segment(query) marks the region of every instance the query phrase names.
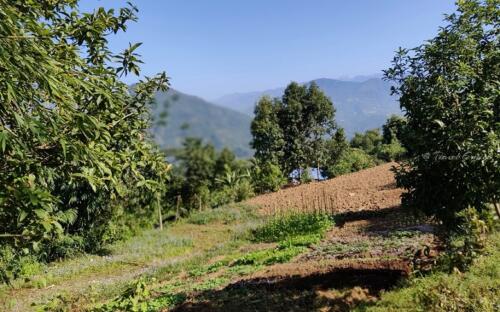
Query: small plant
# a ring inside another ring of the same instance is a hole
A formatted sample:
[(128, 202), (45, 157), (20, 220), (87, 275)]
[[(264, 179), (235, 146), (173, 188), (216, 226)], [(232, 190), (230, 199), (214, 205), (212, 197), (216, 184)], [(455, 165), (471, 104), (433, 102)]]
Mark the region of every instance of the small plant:
[(292, 237), (286, 239), (282, 241), (278, 244), (278, 248), (281, 249), (285, 249), (293, 247), (308, 247), (319, 242), (321, 239), (321, 235), (319, 234), (310, 234), (308, 235)]
[(261, 227), (256, 229), (253, 233), (255, 241), (264, 242), (276, 242), (301, 235), (316, 234), (323, 235), (334, 224), (330, 216), (325, 214), (308, 214), (303, 213), (299, 214), (291, 214), (283, 216), (278, 216), (273, 218)]
[(276, 263), (283, 263), (288, 261), (299, 254), (305, 250), (305, 247), (297, 247), (295, 246), (284, 249), (277, 248), (273, 249), (269, 249), (256, 251), (249, 253), (242, 257), (235, 260), (232, 265), (234, 266), (247, 265), (270, 265)]
[(459, 231), (452, 236), (448, 243), (448, 249), (444, 257), (441, 258), (442, 265), (447, 266), (451, 270), (457, 269), (463, 272), (467, 270), (468, 268), (483, 251), (486, 245), (486, 234), (488, 229), (485, 222), (481, 220), (476, 209), (470, 207), (457, 214), (457, 216), (460, 220)]

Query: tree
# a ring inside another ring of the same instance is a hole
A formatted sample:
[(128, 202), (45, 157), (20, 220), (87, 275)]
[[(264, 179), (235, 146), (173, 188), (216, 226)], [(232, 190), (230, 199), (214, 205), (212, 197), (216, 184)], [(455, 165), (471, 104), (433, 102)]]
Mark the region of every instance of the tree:
[(385, 124), (383, 125), (382, 130), (383, 144), (390, 144), (397, 140), (401, 142), (403, 139), (406, 123), (406, 118), (396, 115), (391, 115), (387, 120)]
[(43, 1), (20, 1), (0, 0), (0, 146), (0, 226), (1, 230), (0, 247), (8, 245), (51, 259), (53, 255), (44, 247), (55, 246), (62, 237), (84, 237), (84, 249), (92, 252), (115, 235), (108, 230), (124, 210), (130, 213), (144, 209), (150, 212), (156, 207), (166, 184), (168, 166), (147, 134), (149, 123), (149, 104), (155, 91), (168, 89), (168, 80), (164, 73), (152, 78), (147, 78), (135, 85), (133, 92), (118, 77), (130, 74), (139, 74), (138, 44), (131, 44), (123, 53), (114, 54), (106, 47), (109, 35), (126, 30), (128, 22), (136, 20), (136, 7), (130, 6), (117, 11), (100, 8), (91, 13), (80, 13), (77, 0)]
[(305, 119), (307, 126), (305, 130), (305, 134), (306, 140), (305, 144), (308, 149), (309, 166), (317, 168), (318, 176), (318, 180), (320, 170), (327, 158), (328, 144), (328, 140), (326, 138), (333, 135), (336, 125), (334, 117), (335, 115), (335, 109), (332, 102), (319, 88), (315, 82), (312, 82), (309, 87), (304, 105)]
[(291, 82), (286, 88), (281, 101), (277, 101), (277, 112), (278, 122), (283, 134), (283, 138), (284, 142), (282, 150), (282, 156), (280, 160), (280, 165), (286, 176), (296, 169), (300, 171), (307, 164), (306, 130), (306, 120), (304, 120), (304, 111), (303, 107), (307, 92), (307, 88), (295, 82)]
[(457, 2), (458, 8), (456, 12), (446, 17), (448, 25), (440, 30), (436, 37), (411, 50), (400, 49), (393, 61), (393, 67), (385, 71), (386, 78), (397, 83), (392, 92), (400, 96), (400, 105), (404, 109), (411, 140), (407, 140), (409, 159), (401, 164), (397, 177), (398, 184), (408, 190), (403, 196), (403, 205), (413, 207), (438, 218), (447, 225), (457, 225), (456, 213), (471, 206), (482, 212), (490, 202), (498, 207), (500, 196), (500, 90), (499, 86), (500, 64), (499, 20), (500, 12), (498, 0), (462, 0)]
[(355, 135), (350, 142), (350, 146), (354, 148), (358, 148), (363, 150), (369, 154), (374, 154), (377, 148), (382, 142), (382, 136), (380, 135), (380, 131), (377, 127), (376, 129), (366, 130), (364, 134), (359, 133), (355, 133)]
[(209, 194), (214, 178), (214, 171), (216, 160), (216, 152), (214, 146), (209, 143), (207, 144), (203, 144), (202, 140), (198, 138), (187, 137), (184, 141), (182, 150), (178, 154), (176, 158), (180, 161), (180, 167), (182, 168), (185, 181), (183, 189), (183, 200), (187, 205), (195, 207), (199, 204), (200, 198), (203, 204), (209, 202)]
[(237, 168), (236, 161), (236, 157), (234, 153), (232, 151), (225, 147), (220, 152), (217, 156), (215, 163), (214, 172), (215, 177), (219, 176), (224, 175), (227, 170), (236, 170)]
[(277, 164), (282, 155), (282, 148), (284, 143), (283, 138), (283, 133), (278, 123), (277, 115), (277, 101), (265, 96), (260, 99), (255, 108), (254, 114), (255, 116), (251, 124), (251, 131), (253, 138), (251, 144), (252, 148), (255, 149), (255, 153), (254, 157), (260, 161), (268, 161)]
[(325, 164), (323, 169), (323, 173), (327, 176), (333, 176), (333, 175), (330, 169), (331, 168), (336, 165), (341, 158), (344, 153), (349, 148), (349, 144), (346, 139), (345, 132), (343, 128), (338, 128), (334, 135), (331, 139), (326, 142), (327, 155)]
[(256, 116), (252, 123), (252, 132), (253, 138), (252, 145), (256, 150), (255, 156), (259, 163), (263, 164), (267, 162), (274, 164), (279, 163), (284, 176), (288, 176), (292, 171), (303, 172), (304, 168), (309, 166), (319, 168), (325, 162), (327, 155), (327, 138), (331, 136), (336, 127), (335, 120), (335, 110), (331, 101), (319, 88), (314, 82), (307, 86), (292, 82), (287, 86), (281, 99), (272, 100), (268, 97), (263, 97), (257, 105), (255, 112)]

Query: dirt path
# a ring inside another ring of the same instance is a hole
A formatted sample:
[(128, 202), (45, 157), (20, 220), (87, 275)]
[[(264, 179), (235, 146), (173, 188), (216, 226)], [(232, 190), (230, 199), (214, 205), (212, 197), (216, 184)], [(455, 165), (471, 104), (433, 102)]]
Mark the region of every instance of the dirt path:
[(333, 213), (342, 213), (348, 211), (367, 211), (383, 209), (399, 206), (402, 190), (396, 187), (393, 173), (391, 169), (397, 163), (388, 163), (376, 167), (337, 177), (333, 179), (320, 182), (314, 182), (307, 184), (289, 188), (273, 193), (266, 194), (252, 198), (246, 203), (261, 207), (264, 213), (274, 213), (289, 210), (323, 211)]

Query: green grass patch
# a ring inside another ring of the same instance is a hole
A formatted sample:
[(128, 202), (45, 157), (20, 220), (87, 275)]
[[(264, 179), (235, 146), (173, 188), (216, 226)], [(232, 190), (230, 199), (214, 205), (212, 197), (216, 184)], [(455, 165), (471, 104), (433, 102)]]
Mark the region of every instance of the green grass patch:
[(317, 243), (321, 240), (322, 236), (323, 235), (317, 234), (309, 234), (307, 235), (289, 237), (281, 241), (278, 245), (278, 249), (285, 249), (293, 247), (308, 247)]
[(277, 263), (284, 263), (290, 261), (294, 257), (306, 250), (306, 247), (300, 246), (292, 246), (284, 249), (280, 248), (268, 249), (251, 252), (235, 260), (232, 264), (232, 266), (247, 265), (269, 265)]
[(263, 225), (253, 231), (254, 240), (260, 242), (279, 242), (293, 237), (307, 235), (314, 235), (314, 234), (322, 236), (326, 231), (334, 225), (332, 218), (328, 215), (324, 214), (293, 214), (282, 216), (275, 216)]
[(190, 215), (186, 220), (187, 223), (199, 225), (203, 225), (213, 223), (219, 223), (228, 224), (233, 223), (237, 221), (246, 221), (255, 217), (254, 209), (243, 205), (233, 205), (231, 206), (225, 206), (217, 208), (209, 209), (201, 211), (196, 211), (190, 214)]

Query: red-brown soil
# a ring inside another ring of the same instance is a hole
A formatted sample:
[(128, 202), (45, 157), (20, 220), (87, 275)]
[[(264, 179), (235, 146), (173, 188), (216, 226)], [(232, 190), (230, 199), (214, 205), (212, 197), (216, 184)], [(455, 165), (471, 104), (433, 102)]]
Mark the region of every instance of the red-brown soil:
[(327, 233), (322, 241), (288, 263), (269, 266), (253, 274), (234, 281), (223, 289), (207, 291), (193, 295), (183, 304), (174, 310), (179, 311), (349, 311), (355, 306), (361, 303), (369, 304), (377, 300), (380, 291), (389, 289), (408, 276), (415, 269), (426, 269), (435, 260), (440, 244), (435, 234), (435, 226), (429, 221), (399, 207), (402, 190), (396, 188), (393, 174), (390, 169), (395, 163), (391, 163), (322, 182), (312, 183), (282, 190), (275, 193), (259, 196), (248, 201), (252, 205), (260, 206), (263, 213), (272, 214), (296, 210), (333, 212), (336, 217), (336, 225)]
[(399, 206), (402, 190), (396, 187), (394, 175), (391, 169), (397, 163), (389, 163), (375, 167), (321, 182), (313, 182), (306, 184), (281, 190), (277, 192), (261, 195), (253, 198), (246, 202), (249, 204), (261, 207), (264, 213), (278, 213), (291, 210), (312, 211), (323, 211), (333, 213), (341, 213), (349, 211), (366, 211), (383, 209)]

